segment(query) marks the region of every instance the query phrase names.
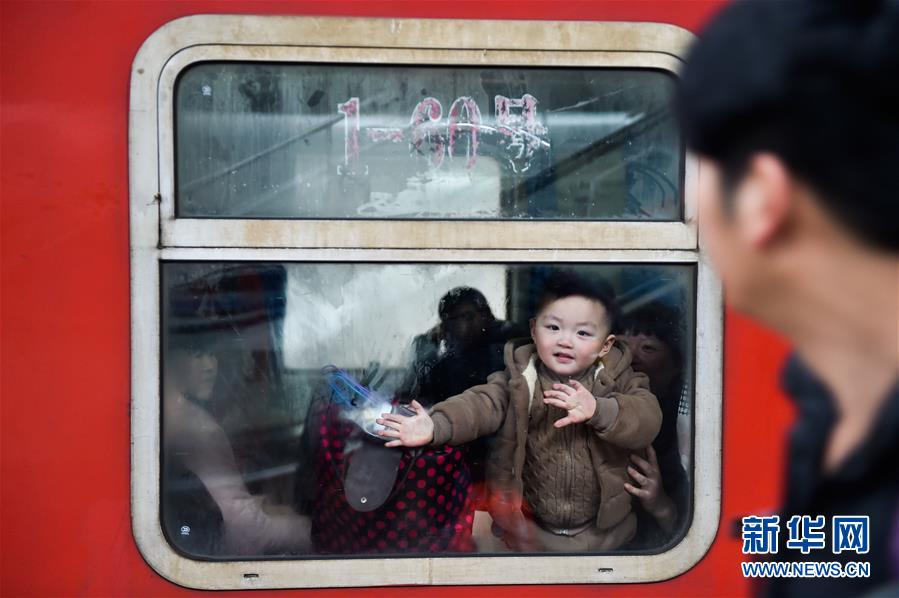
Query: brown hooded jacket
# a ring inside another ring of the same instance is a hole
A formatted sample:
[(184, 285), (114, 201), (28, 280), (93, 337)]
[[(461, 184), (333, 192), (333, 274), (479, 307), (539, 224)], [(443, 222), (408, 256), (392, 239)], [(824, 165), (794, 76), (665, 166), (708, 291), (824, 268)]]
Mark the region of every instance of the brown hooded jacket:
[[(537, 387), (537, 350), (528, 338), (508, 342), (504, 349), (506, 369), (490, 375), (485, 384), (476, 386), (435, 406), (431, 414), (434, 424), (434, 445), (459, 445), (496, 432), (487, 464), (488, 507), (495, 521), (506, 532), (506, 537), (520, 535), (526, 526), (522, 512), (522, 471), (524, 466), (529, 422), (529, 407)], [(620, 538), (619, 546), (633, 534), (635, 523), (631, 508), (631, 498), (624, 488), (630, 454), (649, 446), (660, 429), (662, 416), (657, 400), (650, 391), (647, 377), (630, 369), (631, 353), (623, 343), (616, 343), (597, 369), (593, 387), (594, 397), (615, 400), (617, 411), (604, 400), (598, 400), (596, 413), (585, 424), (593, 429), (588, 453), (582, 459), (590, 459), (599, 482), (600, 506), (596, 518), (596, 528)], [(527, 543), (512, 541), (520, 546)]]

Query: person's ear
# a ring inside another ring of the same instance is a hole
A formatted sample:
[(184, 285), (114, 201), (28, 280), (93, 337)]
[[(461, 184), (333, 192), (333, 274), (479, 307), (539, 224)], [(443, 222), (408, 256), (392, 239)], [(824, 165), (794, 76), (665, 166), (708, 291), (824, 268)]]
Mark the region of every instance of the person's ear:
[(535, 337), (536, 325), (536, 318), (530, 318), (529, 323), (530, 333), (532, 340), (536, 341)]
[(786, 227), (789, 221), (795, 187), (792, 175), (781, 159), (772, 153), (757, 153), (750, 158), (745, 176), (737, 191), (736, 202), (736, 214), (744, 240), (750, 245), (760, 249), (769, 246)]
[(597, 358), (600, 359), (608, 354), (614, 344), (616, 338), (614, 334), (609, 334), (603, 342), (603, 344), (598, 354)]

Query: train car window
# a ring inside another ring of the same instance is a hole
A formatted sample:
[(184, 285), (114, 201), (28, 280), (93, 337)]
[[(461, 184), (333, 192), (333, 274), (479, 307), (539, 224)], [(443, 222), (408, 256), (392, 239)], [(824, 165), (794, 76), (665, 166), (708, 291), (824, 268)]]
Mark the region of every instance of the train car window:
[(696, 160), (686, 153), (671, 114), (672, 88), (689, 33), (662, 24), (490, 22), (202, 15), (171, 21), (147, 40), (132, 65), (130, 152), (132, 318), (132, 518), (137, 547), (155, 570), (178, 584), (202, 589), (232, 589), (446, 584), (650, 582), (670, 578), (694, 566), (716, 535), (720, 498), (722, 305), (720, 287), (703, 258), (695, 223)]
[[(584, 380), (599, 395), (618, 396), (620, 401), (659, 401), (663, 427), (654, 444), (671, 516), (634, 504), (608, 532), (597, 533), (597, 546), (572, 543), (568, 551), (623, 552), (661, 548), (679, 539), (690, 521), (690, 443), (678, 444), (678, 428), (690, 438), (693, 368), (694, 266), (684, 265), (569, 265), (563, 270), (548, 264), (256, 264), (179, 262), (163, 264), (163, 427), (162, 518), (169, 542), (189, 556), (205, 558), (239, 558), (279, 555), (371, 555), (521, 552), (492, 533), (489, 514), (502, 433), (456, 447), (445, 444), (413, 450), (385, 449), (376, 419), (413, 399), (428, 407), (488, 382), (488, 377), (507, 368), (506, 347), (533, 344), (530, 320), (540, 309), (541, 289), (560, 273), (612, 288), (622, 312), (612, 330), (618, 340), (604, 361), (611, 371), (636, 369), (648, 375), (643, 386), (620, 372)], [(539, 469), (526, 459), (523, 474), (525, 508), (551, 519), (546, 529), (576, 528), (595, 521), (602, 501), (621, 501), (626, 474), (592, 474), (591, 450), (612, 451), (602, 457), (603, 471), (627, 466), (626, 454), (613, 440), (591, 443), (592, 429), (585, 425), (566, 430), (563, 456), (573, 455), (574, 461), (553, 463), (561, 469)], [(555, 433), (552, 424), (566, 414), (562, 408), (532, 404), (529, 418), (545, 423), (528, 432), (538, 438)], [(390, 467), (358, 494), (355, 489), (358, 460), (385, 459)], [(567, 381), (535, 356), (534, 385)], [(573, 485), (580, 476), (592, 477), (593, 488), (542, 498), (559, 485)], [(529, 549), (542, 552), (555, 549), (548, 536)], [(574, 335), (606, 337), (588, 326)], [(548, 449), (529, 445), (535, 460)], [(634, 358), (624, 365), (624, 347)]]
[(176, 216), (195, 218), (478, 219), (641, 220), (680, 221), (682, 143), (672, 113), (673, 76), (656, 70), (422, 67), (383, 65), (204, 63), (189, 67), (178, 79), (175, 98)]

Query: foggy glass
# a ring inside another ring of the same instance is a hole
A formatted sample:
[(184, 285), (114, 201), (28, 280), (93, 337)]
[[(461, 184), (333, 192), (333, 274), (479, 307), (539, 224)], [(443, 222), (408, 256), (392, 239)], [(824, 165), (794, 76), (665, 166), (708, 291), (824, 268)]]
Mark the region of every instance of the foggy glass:
[[(507, 553), (484, 523), (483, 470), (491, 439), (457, 447), (398, 449), (394, 476), (388, 478), (386, 501), (373, 511), (350, 503), (348, 472), (361, 447), (380, 444), (373, 419), (396, 403), (416, 399), (427, 407), (485, 381), (489, 374), (503, 368), (504, 343), (527, 335), (542, 283), (556, 268), (548, 264), (167, 263), (162, 267), (162, 450), (161, 513), (164, 533), (175, 549), (193, 558), (295, 557), (464, 553)], [(690, 525), (692, 489), (692, 431), (696, 268), (692, 265), (628, 264), (564, 265), (587, 279), (602, 278), (614, 288), (623, 317), (617, 333), (625, 343), (646, 325), (629, 323), (629, 317), (646, 312), (667, 314), (665, 340), (682, 359), (666, 391), (656, 392), (667, 420), (667, 460), (684, 466), (678, 489), (670, 492), (680, 511), (673, 533), (661, 533), (638, 512), (638, 537), (615, 552), (657, 551), (676, 542)]]
[(481, 219), (676, 221), (682, 219), (683, 146), (671, 109), (675, 79), (664, 72), (646, 69), (463, 67), (215, 62), (191, 66), (178, 79), (175, 92), (176, 211), (182, 218)]

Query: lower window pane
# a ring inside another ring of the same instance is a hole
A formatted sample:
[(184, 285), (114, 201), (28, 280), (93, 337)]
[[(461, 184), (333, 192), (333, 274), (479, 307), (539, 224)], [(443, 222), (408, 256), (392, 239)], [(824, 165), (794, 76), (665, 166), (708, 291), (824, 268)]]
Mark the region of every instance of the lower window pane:
[[(680, 539), (690, 520), (696, 266), (645, 264), (498, 264), (196, 263), (163, 263), (162, 522), (170, 544), (189, 557), (223, 559), (288, 556), (659, 551)], [(422, 446), (384, 447), (396, 433), (405, 444)], [(383, 425), (376, 421), (387, 411), (396, 414)]]

